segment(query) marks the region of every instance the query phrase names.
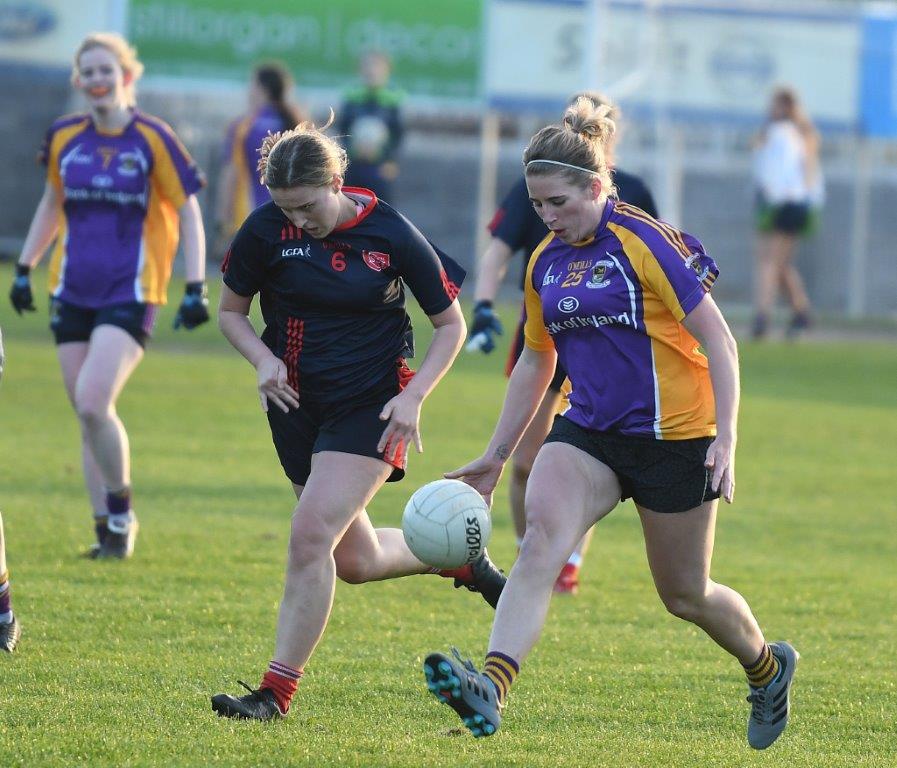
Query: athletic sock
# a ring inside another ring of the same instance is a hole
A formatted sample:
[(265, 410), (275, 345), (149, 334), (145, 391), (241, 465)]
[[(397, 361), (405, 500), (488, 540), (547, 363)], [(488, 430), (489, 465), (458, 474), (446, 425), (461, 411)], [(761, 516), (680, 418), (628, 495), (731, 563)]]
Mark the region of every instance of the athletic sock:
[(0, 574), (0, 623), (6, 624), (12, 621), (13, 616), (11, 604), (11, 594), (9, 578), (9, 571)]
[(260, 690), (268, 689), (272, 691), (278, 706), (282, 714), (287, 714), (293, 696), (297, 690), (299, 681), (304, 673), (302, 669), (295, 669), (279, 662), (271, 660), (268, 670), (265, 674), (259, 687)]
[(778, 661), (772, 653), (768, 644), (764, 644), (762, 651), (756, 661), (749, 665), (743, 665), (748, 679), (749, 685), (754, 688), (761, 688), (767, 686), (776, 676), (779, 670), (779, 665)]
[(453, 578), (461, 580), (463, 582), (469, 582), (473, 580), (473, 574), (472, 567), (470, 564), (466, 564), (458, 568), (450, 569), (443, 569), (433, 568), (431, 572), (446, 578)]
[(500, 652), (490, 651), (486, 656), (483, 672), (495, 685), (501, 706), (505, 703), (509, 691), (519, 672), (519, 665), (514, 659)]
[(131, 494), (129, 486), (117, 492), (106, 491), (106, 504), (108, 515), (107, 526), (112, 528), (119, 532), (126, 531), (131, 520)]

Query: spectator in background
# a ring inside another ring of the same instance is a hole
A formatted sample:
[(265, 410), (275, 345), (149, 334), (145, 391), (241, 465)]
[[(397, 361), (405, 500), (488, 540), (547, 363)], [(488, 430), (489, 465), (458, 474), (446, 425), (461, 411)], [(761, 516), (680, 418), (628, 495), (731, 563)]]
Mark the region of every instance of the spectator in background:
[(784, 288), (793, 313), (785, 334), (792, 338), (811, 325), (811, 306), (803, 281), (793, 262), (795, 247), (800, 238), (810, 233), (814, 226), (815, 212), (823, 202), (823, 181), (819, 161), (819, 134), (804, 111), (794, 90), (787, 87), (779, 87), (773, 92), (767, 120), (755, 141), (754, 177), (757, 190), (757, 227), (758, 231), (755, 312), (752, 334), (755, 339), (763, 338), (768, 332), (770, 315), (775, 305), (780, 283)]
[(167, 288), (181, 230), (187, 282), (185, 294), (175, 319), (175, 327), (193, 328), (208, 321), (205, 275), (205, 240), (201, 213), (196, 194), (205, 183), (203, 176), (168, 124), (136, 109), (135, 85), (144, 70), (133, 48), (118, 34), (97, 33), (87, 36), (75, 52), (71, 83), (87, 100), (88, 111), (59, 118), (50, 126), (40, 156), (47, 169), (47, 181), (18, 260), (10, 300), (17, 313), (35, 310), (29, 274), (55, 239), (50, 268), (50, 326), (54, 335), (65, 388), (81, 426), (83, 472), (94, 512), (97, 541), (87, 554), (104, 558), (125, 558), (132, 555), (138, 524), (131, 505), (130, 451), (128, 437), (116, 409), (116, 401), (144, 355), (145, 344), (152, 333), (159, 307), (167, 302)]
[(287, 67), (281, 62), (272, 61), (257, 65), (253, 71), (248, 94), (248, 112), (230, 123), (227, 130), (216, 202), (216, 223), (218, 238), (215, 251), (223, 255), (232, 237), (251, 211), (271, 199), (266, 188), (261, 182), (257, 168), (261, 144), (268, 134), (292, 129), (306, 118), (303, 111), (289, 99), (293, 86), (293, 79)]
[[(9, 577), (6, 561), (5, 544), (2, 514), (0, 514), (0, 650), (11, 653), (17, 646), (21, 633), (21, 629), (17, 619), (12, 610)], [(2, 376), (5, 359), (2, 338), (2, 332), (0, 332), (0, 379)]]
[[(468, 348), (489, 354), (495, 347), (493, 335), (502, 333), (501, 324), (493, 310), (493, 303), (511, 258), (518, 251), (525, 252), (519, 283), (522, 290), (529, 257), (549, 232), (530, 201), (525, 179), (522, 175), (504, 199), (489, 225), (492, 238), (479, 263), (476, 287), (474, 293), (475, 304)], [(555, 415), (563, 405), (562, 388), (567, 374), (559, 363), (537, 412), (512, 456), (512, 471), (509, 490), (512, 518), (518, 543), (522, 541), (526, 528), (524, 504), (527, 481), (537, 453), (549, 432)], [(614, 150), (617, 138), (615, 134), (610, 137), (605, 150), (608, 164), (611, 168), (617, 199), (640, 208), (653, 218), (658, 216), (651, 192), (640, 178), (614, 167)], [(591, 530), (584, 537), (559, 575), (555, 585), (556, 593), (575, 594), (578, 590), (580, 565), (591, 536)], [(505, 373), (509, 376), (524, 347), (523, 332), (526, 316), (524, 305), (508, 357)], [(620, 110), (604, 94), (585, 92), (572, 97), (571, 105), (581, 96), (590, 99), (595, 106), (608, 105), (611, 109), (609, 116), (616, 124), (621, 118)]]
[(346, 186), (365, 188), (372, 191), (380, 198), (390, 203), (394, 202), (393, 183), (398, 175), (397, 153), (403, 136), (403, 127), (400, 111), (401, 93), (388, 86), (391, 72), (390, 60), (383, 52), (369, 51), (360, 58), (360, 73), (362, 84), (346, 93), (338, 117), (337, 129), (348, 153), (350, 164), (346, 179)]

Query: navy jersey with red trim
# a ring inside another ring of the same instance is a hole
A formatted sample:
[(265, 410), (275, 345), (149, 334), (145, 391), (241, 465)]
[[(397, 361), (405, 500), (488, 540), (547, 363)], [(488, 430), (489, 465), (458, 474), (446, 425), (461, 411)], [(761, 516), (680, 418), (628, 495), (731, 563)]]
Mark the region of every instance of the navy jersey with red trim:
[(344, 192), (365, 205), (362, 213), (319, 240), (296, 228), (272, 201), (253, 211), (236, 234), (223, 266), (224, 283), (237, 294), (248, 298), (259, 293), (266, 328), (261, 340), (286, 363), (291, 384), (299, 390), (300, 398), (310, 402), (334, 403), (375, 391), (395, 381), (397, 359), (414, 356), (412, 325), (405, 309), (405, 289), (407, 285), (425, 313), (432, 316), (448, 309), (459, 293), (466, 271), (426, 239), (408, 219), (367, 190), (344, 187)]
[[(535, 211), (529, 197), (525, 178), (520, 178), (511, 188), (493, 217), (488, 227), (492, 236), (501, 240), (514, 251), (522, 250), (525, 255), (520, 276), (520, 288), (523, 289), (528, 262), (531, 255), (548, 233), (548, 229)], [(641, 209), (653, 218), (658, 218), (658, 214), (652, 194), (642, 178), (615, 168), (612, 174), (614, 185), (617, 190), (617, 199)]]

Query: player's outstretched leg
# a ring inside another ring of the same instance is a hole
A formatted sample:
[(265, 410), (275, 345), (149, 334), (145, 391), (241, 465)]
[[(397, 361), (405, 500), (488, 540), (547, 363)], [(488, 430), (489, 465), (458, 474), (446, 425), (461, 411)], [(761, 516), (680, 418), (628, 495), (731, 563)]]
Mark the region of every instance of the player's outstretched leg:
[(784, 730), (788, 722), (790, 711), (790, 691), (799, 656), (798, 652), (788, 642), (775, 642), (769, 644), (769, 649), (780, 666), (775, 678), (762, 688), (752, 688), (747, 700), (752, 706), (748, 721), (747, 736), (749, 744), (753, 749), (764, 749), (772, 744)]
[(246, 695), (238, 697), (223, 693), (213, 696), (211, 700), (213, 711), (217, 712), (219, 716), (240, 719), (269, 720), (282, 718), (286, 715), (278, 706), (274, 691), (270, 688), (254, 689), (242, 681), (237, 682), (250, 692)]
[(507, 579), (503, 572), (492, 562), (486, 550), (484, 550), (482, 555), (473, 563), (454, 570), (440, 572), (445, 576), (454, 577), (454, 584), (456, 588), (464, 587), (471, 591), (480, 593), (485, 601), (495, 609)]
[(491, 736), (499, 729), (501, 721), (501, 705), (495, 684), (485, 674), (478, 672), (470, 660), (462, 661), (457, 649), (453, 649), (454, 659), (440, 653), (432, 653), (427, 656), (423, 665), (429, 691), (442, 702), (450, 706), (459, 716), (464, 724), (475, 737)]

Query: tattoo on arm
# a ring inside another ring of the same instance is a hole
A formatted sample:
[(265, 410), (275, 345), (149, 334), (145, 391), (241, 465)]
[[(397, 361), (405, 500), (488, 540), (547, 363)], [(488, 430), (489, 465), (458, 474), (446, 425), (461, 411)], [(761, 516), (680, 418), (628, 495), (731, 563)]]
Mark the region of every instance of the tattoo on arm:
[(496, 448), (495, 453), (495, 457), (499, 459), (506, 460), (510, 455), (510, 450), (506, 444), (501, 444)]

